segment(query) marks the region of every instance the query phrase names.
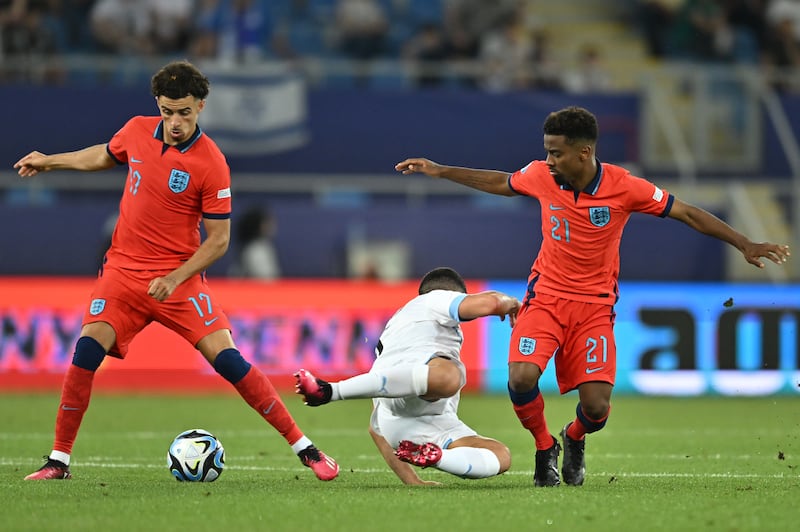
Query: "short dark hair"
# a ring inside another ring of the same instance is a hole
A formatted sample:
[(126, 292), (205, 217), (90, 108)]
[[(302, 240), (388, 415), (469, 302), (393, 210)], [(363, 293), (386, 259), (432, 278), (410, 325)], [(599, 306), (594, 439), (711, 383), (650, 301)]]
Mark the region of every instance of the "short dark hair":
[(209, 80), (200, 70), (191, 63), (185, 60), (170, 62), (159, 70), (151, 79), (151, 91), (154, 97), (164, 96), (171, 99), (180, 99), (190, 95), (203, 101), (209, 94)]
[(566, 139), (567, 144), (571, 144), (579, 140), (593, 142), (597, 142), (599, 129), (596, 117), (590, 112), (584, 108), (572, 106), (550, 113), (544, 121), (543, 128), (544, 134), (549, 135), (563, 135)]
[(255, 240), (262, 236), (262, 226), (265, 222), (271, 224), (274, 220), (272, 213), (265, 207), (252, 207), (244, 213), (237, 223), (236, 228), (237, 236), (239, 243), (243, 245)]
[(440, 267), (432, 270), (425, 274), (420, 283), (419, 288), (419, 295), (425, 294), (434, 290), (447, 290), (467, 293), (466, 285), (460, 274), (451, 268), (447, 267)]

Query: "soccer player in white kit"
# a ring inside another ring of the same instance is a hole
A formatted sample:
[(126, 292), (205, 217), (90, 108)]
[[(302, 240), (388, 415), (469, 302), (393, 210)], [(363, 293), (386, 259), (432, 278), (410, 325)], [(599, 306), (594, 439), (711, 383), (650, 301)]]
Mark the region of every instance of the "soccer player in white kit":
[(504, 473), (510, 467), (511, 457), (508, 448), (501, 441), (481, 436), (459, 419), (457, 413), (461, 389), (466, 383), (466, 370), (460, 358), (463, 335), (459, 323), (486, 316), (508, 317), (512, 328), (521, 303), (515, 298), (494, 290), (467, 295), (464, 280), (454, 269), (442, 267), (428, 272), (421, 281), (418, 295), (394, 314), (387, 324), (376, 347), (376, 359), (370, 371), (338, 382), (327, 382), (302, 369), (295, 373), (297, 394), (303, 395), (306, 405), (317, 406), (340, 399), (373, 398), (374, 407), (370, 424), (370, 434), (388, 465), (405, 484), (439, 484), (421, 480), (411, 466), (432, 467), (467, 479), (484, 478)]

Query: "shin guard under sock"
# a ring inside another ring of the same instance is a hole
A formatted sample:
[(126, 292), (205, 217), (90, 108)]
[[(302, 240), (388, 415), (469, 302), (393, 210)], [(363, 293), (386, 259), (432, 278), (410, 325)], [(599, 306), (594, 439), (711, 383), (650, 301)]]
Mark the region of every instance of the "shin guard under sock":
[(523, 427), (529, 430), (535, 439), (537, 450), (545, 450), (553, 447), (553, 438), (548, 428), (544, 414), (544, 401), (537, 385), (533, 390), (523, 393), (518, 393), (508, 388), (514, 410)]
[(56, 419), (55, 434), (53, 450), (70, 455), (84, 415), (89, 405), (93, 380), (95, 372), (70, 364), (65, 375), (62, 390), (61, 398)]
[(254, 409), (283, 436), (290, 445), (299, 440), (303, 434), (288, 411), (281, 398), (267, 377), (256, 367), (252, 366), (243, 378), (234, 384), (235, 388), (250, 406)]
[(610, 414), (610, 408), (604, 417), (597, 420), (589, 418), (584, 412), (579, 403), (576, 409), (576, 419), (571, 423), (566, 432), (567, 436), (574, 440), (583, 440), (586, 434), (596, 432), (602, 429), (605, 425)]
[(375, 370), (331, 384), (332, 388), (332, 400), (362, 398), (385, 397), (391, 398), (420, 396), (427, 393), (429, 368), (427, 365), (421, 364), (416, 366), (405, 366), (395, 367), (379, 370)]

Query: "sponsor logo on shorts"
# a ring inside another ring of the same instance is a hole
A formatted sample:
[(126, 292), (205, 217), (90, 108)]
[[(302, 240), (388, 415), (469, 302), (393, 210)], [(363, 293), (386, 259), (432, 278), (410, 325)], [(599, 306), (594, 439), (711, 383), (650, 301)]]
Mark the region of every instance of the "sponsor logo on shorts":
[(518, 348), (520, 353), (523, 355), (530, 355), (534, 353), (536, 345), (536, 340), (532, 338), (522, 337), (520, 339)]
[(89, 313), (94, 316), (98, 315), (104, 311), (106, 303), (106, 299), (93, 299), (90, 304)]
[(214, 318), (209, 320), (205, 320), (204, 322), (206, 326), (209, 326), (219, 319), (216, 317)]
[(585, 372), (587, 373), (585, 374), (592, 374), (599, 371), (604, 369), (604, 367), (602, 365), (601, 367), (595, 368), (586, 368)]

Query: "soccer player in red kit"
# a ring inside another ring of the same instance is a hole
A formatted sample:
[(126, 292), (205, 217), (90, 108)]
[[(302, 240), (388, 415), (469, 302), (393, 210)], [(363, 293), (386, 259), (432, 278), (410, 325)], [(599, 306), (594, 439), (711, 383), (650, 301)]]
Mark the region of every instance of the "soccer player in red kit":
[(522, 425), (532, 433), (536, 446), (534, 482), (535, 486), (559, 486), (558, 459), (562, 445), (549, 431), (544, 414), (544, 401), (537, 384), (550, 358), (554, 360), (560, 393), (578, 389), (579, 399), (575, 418), (560, 431), (564, 453), (561, 474), (568, 485), (582, 485), (585, 473), (585, 435), (603, 429), (608, 418), (616, 367), (616, 348), (613, 329), (615, 315), (613, 308), (618, 296), (619, 246), (623, 229), (633, 211), (677, 219), (698, 231), (726, 242), (739, 249), (749, 263), (763, 268), (762, 257), (781, 265), (789, 255), (788, 246), (754, 242), (705, 210), (685, 202), (648, 181), (630, 174), (625, 168), (598, 161), (596, 154), (598, 127), (595, 116), (584, 108), (571, 107), (549, 114), (543, 125), (545, 161), (533, 161), (514, 173), (440, 165), (425, 158), (408, 158), (395, 166), (403, 175), (418, 172), (459, 183), (484, 192), (507, 196), (524, 195), (537, 198), (541, 206), (542, 246), (531, 268), (527, 290), (510, 342), (508, 390), (514, 410)]
[[(229, 381), (250, 406), (280, 433), (305, 465), (321, 480), (333, 480), (338, 474), (338, 465), (316, 448), (297, 425), (267, 377), (243, 358), (233, 341), (228, 320), (207, 283), (203, 272), (227, 251), (230, 238), (231, 195), (229, 166), (219, 148), (198, 126), (198, 116), (205, 106), (210, 82), (194, 65), (183, 60), (167, 64), (153, 76), (150, 86), (161, 116), (131, 118), (108, 142), (73, 152), (47, 155), (35, 151), (22, 158), (14, 166), (22, 177), (31, 177), (43, 171), (58, 170), (96, 171), (127, 163), (128, 171), (117, 223), (84, 317), (72, 362), (65, 375), (57, 417), (53, 449), (43, 467), (25, 478), (31, 480), (70, 479), (69, 463), (73, 445), (89, 401), (94, 375), (106, 355), (125, 358), (131, 340), (148, 324), (155, 320), (183, 337), (195, 347), (223, 378)], [(201, 242), (200, 223), (207, 233)]]

